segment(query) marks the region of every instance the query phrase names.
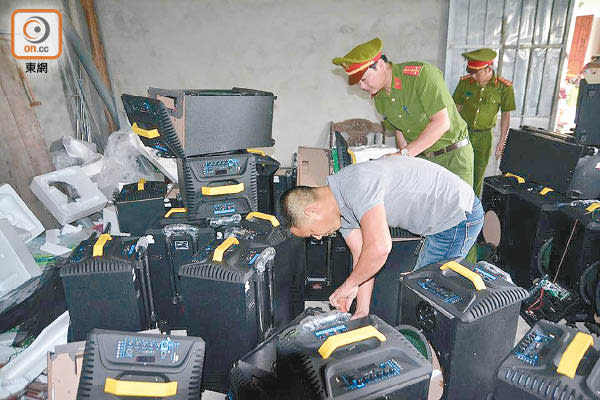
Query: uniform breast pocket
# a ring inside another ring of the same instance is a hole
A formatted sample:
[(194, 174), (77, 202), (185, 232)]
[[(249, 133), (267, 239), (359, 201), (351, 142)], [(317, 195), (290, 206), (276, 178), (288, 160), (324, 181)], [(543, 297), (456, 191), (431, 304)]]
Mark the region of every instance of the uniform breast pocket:
[(500, 104), (500, 99), (501, 101), (499, 94), (487, 94), (482, 97), (482, 103), (487, 106), (498, 107)]

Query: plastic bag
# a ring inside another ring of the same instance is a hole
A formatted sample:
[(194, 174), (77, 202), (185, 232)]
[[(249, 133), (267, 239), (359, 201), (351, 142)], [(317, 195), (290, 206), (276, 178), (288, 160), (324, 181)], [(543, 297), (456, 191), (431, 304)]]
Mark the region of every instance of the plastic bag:
[(112, 198), (114, 191), (118, 189), (119, 183), (127, 184), (136, 182), (142, 178), (150, 181), (155, 179), (156, 175), (149, 164), (142, 159), (143, 157), (135, 145), (133, 133), (122, 131), (113, 132), (109, 137), (104, 152), (104, 163), (101, 171), (96, 180), (99, 188), (107, 197)]
[(101, 156), (101, 154), (97, 153), (95, 144), (75, 139), (69, 136), (62, 137), (63, 144), (67, 154), (78, 162), (78, 165), (86, 165), (93, 162), (97, 161)]

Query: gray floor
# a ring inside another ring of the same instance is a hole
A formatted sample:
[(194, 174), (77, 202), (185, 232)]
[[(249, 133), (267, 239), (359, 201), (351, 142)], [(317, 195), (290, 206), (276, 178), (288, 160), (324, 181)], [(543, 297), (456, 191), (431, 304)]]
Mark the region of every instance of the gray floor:
[[(528, 324), (520, 317), (519, 318), (515, 340), (515, 344), (528, 332), (530, 328)], [(225, 399), (225, 394), (221, 393), (214, 392), (208, 391), (204, 391), (202, 398), (204, 400), (221, 400)], [(327, 302), (317, 301), (308, 301), (305, 303), (306, 307), (320, 307), (325, 310), (329, 310), (329, 305)]]

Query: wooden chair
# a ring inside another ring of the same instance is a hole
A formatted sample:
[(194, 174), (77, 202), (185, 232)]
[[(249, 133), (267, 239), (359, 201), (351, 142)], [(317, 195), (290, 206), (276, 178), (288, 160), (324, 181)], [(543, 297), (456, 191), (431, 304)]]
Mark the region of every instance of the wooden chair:
[(348, 146), (352, 146), (367, 145), (367, 133), (376, 132), (384, 133), (384, 128), (382, 122), (372, 122), (368, 120), (359, 118), (354, 119), (350, 119), (340, 122), (331, 122), (330, 127), (330, 131), (329, 142), (330, 148), (334, 146), (335, 140), (335, 132), (344, 133), (348, 134)]

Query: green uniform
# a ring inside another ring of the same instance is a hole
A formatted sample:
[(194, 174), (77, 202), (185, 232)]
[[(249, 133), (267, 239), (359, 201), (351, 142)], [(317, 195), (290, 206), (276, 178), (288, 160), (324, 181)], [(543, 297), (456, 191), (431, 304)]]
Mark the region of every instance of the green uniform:
[(430, 122), (429, 118), (434, 114), (446, 108), (450, 119), (450, 129), (441, 136), (439, 140), (423, 152), (421, 156), (448, 169), (456, 174), (469, 184), (473, 185), (473, 151), (470, 144), (437, 156), (426, 154), (443, 149), (468, 137), (466, 122), (459, 115), (439, 69), (433, 65), (425, 62), (408, 62), (392, 65), (393, 72), (391, 90), (389, 96), (384, 89), (380, 91), (374, 96), (376, 110), (384, 116), (384, 124), (387, 130), (401, 130), (407, 142), (414, 141)]
[(473, 186), (476, 194), (480, 196), (485, 172), (491, 153), (492, 146), (493, 130), (496, 124), (498, 111), (511, 111), (516, 109), (514, 97), (514, 90), (511, 82), (500, 77), (494, 73), (487, 85), (483, 88), (469, 75), (463, 76), (459, 82), (453, 96), (455, 103), (463, 106), (460, 114), (467, 123), (469, 130), (469, 137), (473, 147), (474, 157), (474, 173)]

